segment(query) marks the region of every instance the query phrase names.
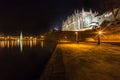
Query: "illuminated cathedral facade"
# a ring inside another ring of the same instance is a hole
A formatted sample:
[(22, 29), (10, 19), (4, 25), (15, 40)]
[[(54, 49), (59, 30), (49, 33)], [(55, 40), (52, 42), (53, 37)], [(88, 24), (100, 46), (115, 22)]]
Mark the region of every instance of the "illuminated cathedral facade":
[(95, 17), (99, 14), (96, 12), (93, 13), (92, 10), (87, 11), (89, 12), (85, 11), (84, 10), (83, 8), (81, 12), (77, 11), (75, 11), (75, 13), (71, 16), (68, 17), (67, 20), (63, 21), (62, 27), (62, 31), (79, 31), (87, 29), (91, 29), (93, 25), (95, 25), (99, 26), (99, 24), (98, 17)]
[[(111, 23), (116, 21), (116, 20), (120, 22), (120, 8), (117, 8), (113, 9), (113, 11), (109, 10), (111, 11), (107, 11), (101, 15), (100, 15), (96, 12), (92, 12), (92, 10), (86, 11), (85, 12), (83, 8), (81, 12), (77, 11), (75, 11), (75, 13), (71, 16), (68, 17), (67, 20), (63, 21), (62, 27), (62, 31), (82, 31), (95, 28), (97, 27), (101, 27), (99, 26), (105, 21), (109, 21), (110, 23), (111, 25)], [(108, 25), (109, 27), (109, 24)]]

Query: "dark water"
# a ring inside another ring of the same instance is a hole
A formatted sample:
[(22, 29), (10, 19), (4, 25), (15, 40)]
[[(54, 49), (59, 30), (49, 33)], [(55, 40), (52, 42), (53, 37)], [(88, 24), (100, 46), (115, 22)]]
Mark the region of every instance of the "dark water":
[(21, 42), (17, 41), (0, 41), (0, 80), (34, 80), (39, 79), (42, 72), (46, 64), (51, 56), (52, 53), (55, 47), (56, 43), (51, 42), (35, 41), (25, 41)]

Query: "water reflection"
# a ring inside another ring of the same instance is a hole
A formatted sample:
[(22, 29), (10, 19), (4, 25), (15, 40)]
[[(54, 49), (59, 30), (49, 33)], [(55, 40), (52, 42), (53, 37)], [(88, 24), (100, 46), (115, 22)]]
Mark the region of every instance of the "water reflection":
[(44, 41), (37, 41), (36, 39), (34, 40), (25, 40), (27, 41), (19, 40), (12, 40), (4, 41), (0, 41), (0, 46), (1, 48), (8, 47), (6, 48), (18, 47), (16, 46), (20, 47), (21, 53), (23, 50), (23, 46), (27, 46), (31, 48), (37, 45), (37, 44), (41, 44), (40, 45), (43, 49), (44, 45)]
[(17, 42), (18, 41), (0, 41), (0, 47), (2, 48), (7, 47), (8, 48), (13, 47), (19, 45)]
[(41, 43), (41, 47), (44, 48), (44, 41), (39, 42)]
[(23, 42), (24, 41), (20, 40), (20, 50), (22, 53), (23, 49)]
[(0, 76), (0, 80), (39, 80), (39, 78), (43, 71), (45, 67), (45, 66), (50, 58), (55, 48), (56, 44), (56, 43), (48, 41), (32, 40), (7, 40), (3, 41), (0, 41), (0, 74), (3, 74), (1, 75)]

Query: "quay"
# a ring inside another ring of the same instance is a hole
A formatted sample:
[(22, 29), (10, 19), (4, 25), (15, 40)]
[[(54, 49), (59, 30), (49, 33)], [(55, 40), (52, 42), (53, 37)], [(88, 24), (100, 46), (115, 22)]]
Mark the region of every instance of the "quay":
[(69, 43), (64, 44), (62, 43), (63, 44), (58, 44), (54, 52), (45, 69), (42, 75), (40, 80), (120, 80), (120, 44), (115, 45), (108, 43), (103, 43), (100, 45), (95, 44), (97, 43), (81, 43), (77, 44)]

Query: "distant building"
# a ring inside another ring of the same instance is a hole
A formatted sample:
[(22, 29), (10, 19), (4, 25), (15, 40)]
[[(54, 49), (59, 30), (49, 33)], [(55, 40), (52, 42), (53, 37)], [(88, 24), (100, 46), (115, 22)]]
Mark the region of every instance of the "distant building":
[(115, 8), (115, 9), (108, 11), (107, 11), (103, 14), (104, 20), (109, 21), (111, 21), (120, 20), (120, 8)]
[(82, 11), (83, 12), (75, 11), (74, 15), (73, 15), (69, 17), (68, 17), (66, 21), (63, 21), (62, 27), (62, 31), (79, 31), (87, 29), (91, 29), (93, 25), (94, 26), (98, 26), (99, 28), (99, 24), (98, 17), (95, 17), (99, 14), (96, 12), (92, 12), (92, 10), (88, 11), (89, 12), (85, 11), (84, 10), (83, 8)]
[(95, 27), (100, 27), (100, 26), (104, 21), (115, 22), (119, 21), (120, 24), (120, 8), (116, 8), (114, 9), (113, 9), (109, 11), (107, 11), (101, 15), (96, 12), (92, 12), (92, 10), (89, 10), (88, 12), (83, 9), (82, 10), (81, 12), (77, 11), (75, 11), (74, 15), (71, 16), (66, 19), (68, 20), (63, 21), (62, 27), (62, 31), (79, 31), (91, 29)]

